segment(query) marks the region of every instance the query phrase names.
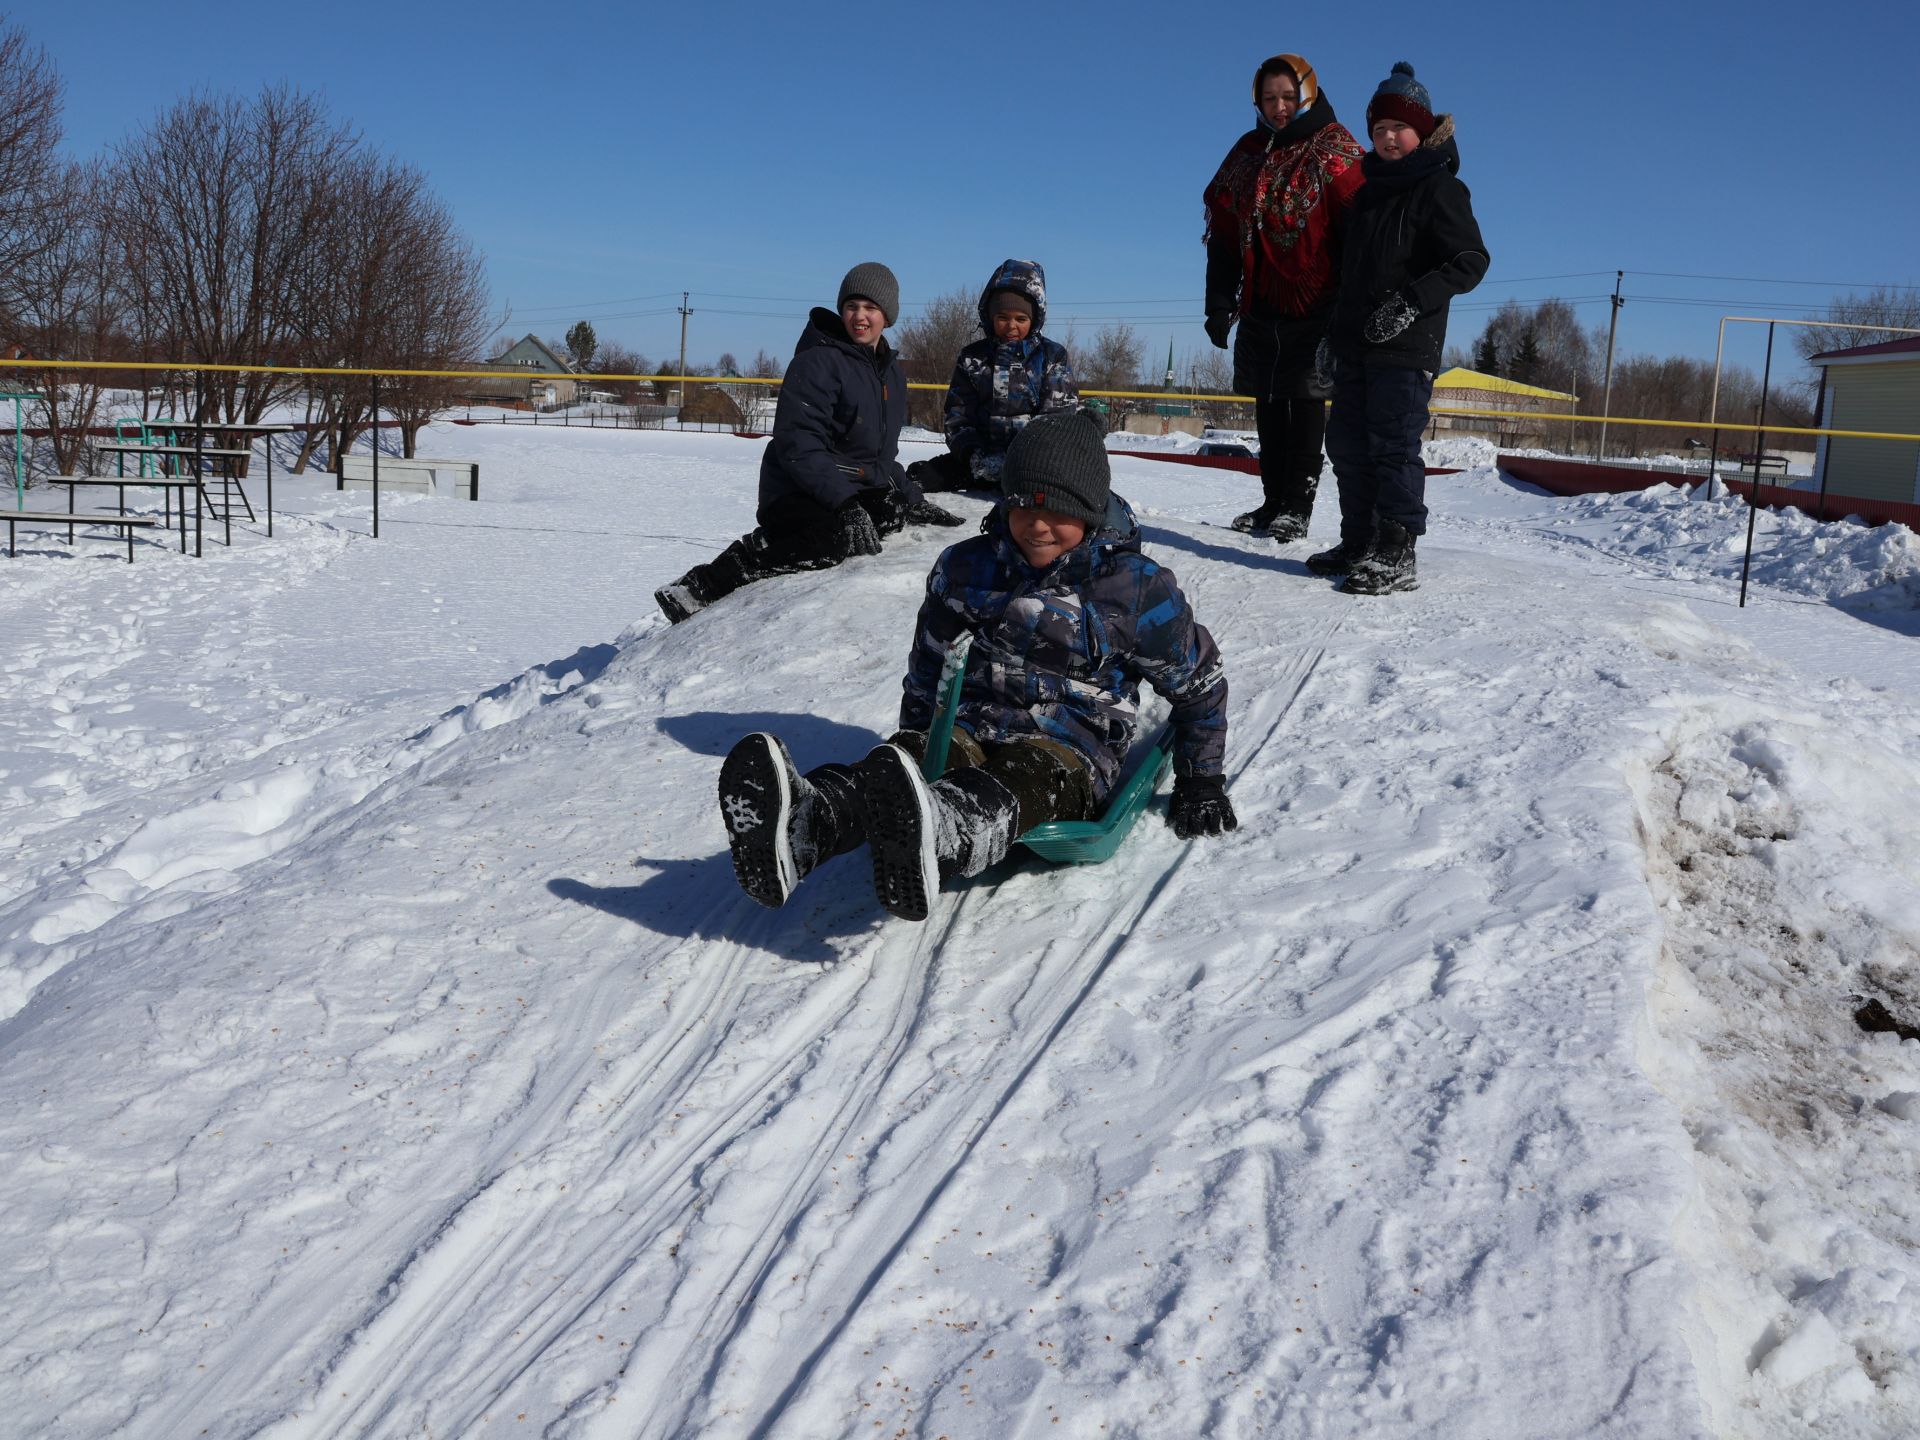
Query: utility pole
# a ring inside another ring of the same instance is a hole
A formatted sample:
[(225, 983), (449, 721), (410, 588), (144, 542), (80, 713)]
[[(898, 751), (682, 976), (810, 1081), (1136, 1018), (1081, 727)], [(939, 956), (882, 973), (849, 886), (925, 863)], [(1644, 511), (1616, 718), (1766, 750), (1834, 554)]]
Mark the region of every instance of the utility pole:
[[(690, 297), (689, 292), (682, 292), (682, 305), (678, 308), (681, 319), (681, 330), (678, 374), (684, 377), (686, 373), (686, 341), (687, 319), (693, 312), (687, 303)], [(685, 401), (684, 380), (677, 383), (677, 404), (684, 406)]]
[(1624, 272), (1617, 269), (1615, 289), (1612, 296), (1608, 346), (1606, 359), (1602, 418), (1599, 435), (1599, 452), (1597, 458), (1601, 463), (1605, 463), (1605, 447), (1607, 427), (1607, 419), (1610, 415), (1611, 388), (1618, 317), (1618, 313), (1623, 304), (1620, 292)]

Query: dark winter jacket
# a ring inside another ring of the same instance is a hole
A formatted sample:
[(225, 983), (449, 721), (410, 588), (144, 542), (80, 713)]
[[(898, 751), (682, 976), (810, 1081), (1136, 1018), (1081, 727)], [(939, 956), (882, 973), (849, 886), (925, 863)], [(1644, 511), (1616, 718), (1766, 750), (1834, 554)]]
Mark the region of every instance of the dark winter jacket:
[(765, 526), (791, 516), (796, 497), (835, 512), (864, 491), (896, 487), (908, 501), (920, 498), (919, 487), (907, 479), (897, 459), (898, 439), (906, 414), (907, 389), (901, 365), (884, 338), (872, 349), (853, 343), (835, 311), (816, 307), (787, 368), (780, 389), (772, 438), (764, 453), (759, 482), (759, 520)]
[[(985, 338), (964, 347), (955, 363), (945, 404), (944, 430), (949, 448), (955, 455), (1003, 454), (1016, 434), (1035, 413), (1078, 407), (1078, 387), (1066, 348), (1040, 335), (1046, 313), (1044, 270), (1037, 262), (1010, 260), (997, 269), (980, 296), (978, 309)], [(1025, 296), (1035, 311), (1032, 329), (1023, 341), (1004, 344), (993, 337), (989, 303), (994, 294), (1008, 290)]]
[[(1459, 162), (1451, 118), (1443, 116), (1433, 135), (1416, 152), (1391, 163), (1370, 152), (1361, 163), (1365, 179), (1350, 221), (1342, 265), (1342, 281), (1329, 339), (1340, 358), (1435, 372), (1439, 369), (1451, 298), (1475, 288), (1491, 262), (1471, 207), (1469, 190), (1457, 177)], [(1382, 344), (1369, 344), (1363, 336), (1367, 321), (1381, 303), (1399, 291), (1419, 310), (1418, 318), (1401, 334)]]
[(949, 645), (963, 629), (974, 633), (956, 723), (981, 742), (1000, 743), (1037, 735), (1064, 742), (1089, 759), (1097, 797), (1103, 801), (1124, 763), (1138, 718), (1138, 683), (1143, 680), (1172, 704), (1177, 774), (1221, 775), (1224, 767), (1227, 688), (1219, 652), (1208, 630), (1197, 622), (1172, 573), (1141, 553), (1139, 528), (1125, 500), (1112, 496), (1104, 525), (1040, 572), (1029, 566), (1007, 529), (1005, 505), (996, 506), (982, 523), (982, 534), (946, 549), (930, 574), (905, 681), (900, 724), (905, 729), (925, 730), (934, 717), (942, 661)]

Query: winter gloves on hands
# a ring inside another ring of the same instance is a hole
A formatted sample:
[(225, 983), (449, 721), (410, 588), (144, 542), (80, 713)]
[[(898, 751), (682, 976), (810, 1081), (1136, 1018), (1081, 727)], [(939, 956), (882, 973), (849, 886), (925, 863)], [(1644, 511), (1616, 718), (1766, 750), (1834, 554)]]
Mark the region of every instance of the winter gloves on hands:
[(907, 503), (905, 510), (905, 522), (910, 525), (928, 525), (944, 527), (960, 526), (966, 522), (960, 517), (924, 499)]
[(1224, 778), (1217, 776), (1189, 775), (1176, 778), (1168, 813), (1168, 823), (1182, 840), (1203, 835), (1219, 835), (1237, 828), (1237, 818), (1225, 791)]
[(873, 518), (857, 497), (842, 507), (839, 512), (841, 552), (844, 558), (882, 553), (880, 537)]
[(1205, 332), (1213, 345), (1221, 349), (1227, 349), (1229, 344), (1229, 334), (1233, 319), (1232, 314), (1221, 312), (1207, 314), (1204, 323)]
[(1385, 299), (1374, 311), (1364, 326), (1363, 334), (1369, 344), (1383, 344), (1400, 335), (1418, 318), (1420, 311), (1403, 293), (1396, 291)]

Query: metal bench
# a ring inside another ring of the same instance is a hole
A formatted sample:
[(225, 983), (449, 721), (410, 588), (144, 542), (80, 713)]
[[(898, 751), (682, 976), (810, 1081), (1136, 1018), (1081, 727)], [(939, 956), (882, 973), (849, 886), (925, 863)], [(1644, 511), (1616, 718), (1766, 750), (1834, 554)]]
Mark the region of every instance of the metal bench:
[(101, 525), (121, 528), (125, 534), (128, 562), (132, 563), (134, 556), (134, 529), (152, 528), (159, 522), (152, 516), (130, 516), (101, 513), (84, 513), (18, 510), (0, 512), (8, 528), (8, 552), (10, 559), (16, 556), (16, 527), (22, 524), (40, 529), (67, 528), (69, 545), (75, 542), (75, 527), (82, 525)]

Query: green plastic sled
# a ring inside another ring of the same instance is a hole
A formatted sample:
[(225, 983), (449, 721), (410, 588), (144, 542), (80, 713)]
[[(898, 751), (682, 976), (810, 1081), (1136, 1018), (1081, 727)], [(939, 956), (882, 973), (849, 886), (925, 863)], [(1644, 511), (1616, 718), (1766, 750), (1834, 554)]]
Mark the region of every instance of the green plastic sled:
[[(1016, 841), (1051, 862), (1087, 864), (1105, 861), (1116, 852), (1173, 762), (1172, 729), (1163, 726), (1150, 744), (1136, 746), (1101, 815), (1089, 820), (1044, 822), (1018, 836)], [(944, 660), (939, 684), (940, 708), (929, 731), (922, 774), (930, 782), (944, 774), (972, 636), (965, 631), (952, 643)]]

